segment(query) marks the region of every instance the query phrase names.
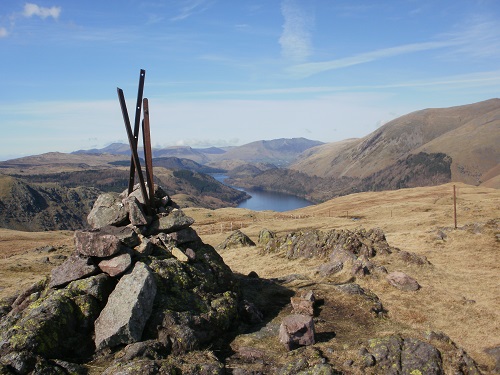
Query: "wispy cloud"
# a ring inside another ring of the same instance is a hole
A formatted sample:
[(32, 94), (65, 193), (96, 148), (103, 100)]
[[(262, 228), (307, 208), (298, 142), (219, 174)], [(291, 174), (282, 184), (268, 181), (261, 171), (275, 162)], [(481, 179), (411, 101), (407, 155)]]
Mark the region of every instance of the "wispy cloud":
[(6, 28), (2, 27), (0, 27), (0, 38), (2, 38), (7, 37), (9, 33), (8, 32)]
[(445, 34), (441, 37), (457, 42), (458, 48), (448, 51), (445, 57), (458, 58), (465, 56), (475, 59), (494, 57), (500, 57), (500, 23), (483, 18), (475, 17), (472, 21), (467, 24), (460, 30)]
[(178, 14), (170, 19), (172, 21), (178, 21), (183, 20), (189, 17), (194, 14), (200, 13), (206, 10), (212, 5), (212, 1), (208, 0), (183, 0), (179, 3), (181, 3)]
[(284, 18), (283, 31), (279, 40), (282, 50), (282, 55), (286, 58), (296, 62), (305, 60), (310, 56), (312, 51), (311, 34), (310, 30), (313, 22), (312, 17), (305, 12), (299, 5), (296, 0), (283, 0), (281, 4), (281, 11)]
[(286, 70), (295, 78), (304, 78), (326, 71), (343, 68), (351, 66), (365, 63), (389, 57), (405, 54), (447, 47), (459, 44), (459, 41), (447, 41), (443, 42), (432, 42), (416, 43), (376, 50), (356, 55), (349, 57), (322, 62), (306, 63), (292, 66)]
[(26, 3), (24, 6), (23, 16), (30, 18), (31, 17), (36, 16), (44, 19), (48, 17), (51, 17), (57, 20), (61, 13), (61, 7), (54, 6), (49, 8), (47, 7), (43, 7), (33, 3)]
[(500, 25), (495, 22), (478, 19), (474, 19), (471, 23), (467, 25), (461, 30), (438, 35), (435, 41), (408, 44), (371, 51), (343, 58), (328, 61), (307, 63), (294, 65), (288, 68), (287, 71), (293, 78), (304, 78), (327, 71), (344, 68), (351, 66), (362, 64), (395, 56), (425, 51), (441, 49), (445, 51), (441, 56), (446, 58), (461, 59), (465, 57), (475, 59), (500, 56)]

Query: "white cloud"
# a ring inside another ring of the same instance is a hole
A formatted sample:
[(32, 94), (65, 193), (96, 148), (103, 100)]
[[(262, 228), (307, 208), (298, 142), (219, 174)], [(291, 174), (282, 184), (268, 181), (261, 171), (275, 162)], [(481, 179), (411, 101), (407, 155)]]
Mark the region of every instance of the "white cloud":
[(6, 28), (2, 27), (0, 27), (0, 38), (2, 38), (7, 37), (9, 33), (8, 32)]
[(209, 8), (212, 2), (205, 0), (182, 0), (178, 15), (171, 18), (172, 21), (179, 21), (187, 18), (194, 14), (202, 12)]
[(310, 27), (311, 28), (312, 22), (312, 18), (305, 13), (299, 6), (295, 0), (283, 0), (281, 6), (282, 14), (284, 18), (283, 31), (279, 40), (282, 50), (282, 55), (286, 58), (295, 61), (304, 61), (309, 57), (312, 51)]
[(294, 65), (286, 70), (295, 78), (305, 78), (320, 73), (331, 70), (338, 69), (369, 62), (389, 57), (416, 52), (443, 48), (459, 44), (460, 42), (456, 40), (451, 40), (453, 41), (416, 43), (381, 49), (360, 54), (349, 57), (322, 62), (317, 62)]
[(49, 8), (40, 6), (36, 4), (32, 3), (26, 3), (24, 6), (23, 16), (28, 17), (37, 16), (43, 19), (50, 17), (57, 19), (61, 12), (61, 7), (54, 6)]

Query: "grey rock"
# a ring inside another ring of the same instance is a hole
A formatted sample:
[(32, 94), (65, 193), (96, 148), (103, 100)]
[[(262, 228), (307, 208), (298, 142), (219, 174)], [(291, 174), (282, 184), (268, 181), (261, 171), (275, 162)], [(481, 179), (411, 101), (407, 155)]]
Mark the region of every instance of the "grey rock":
[(153, 221), (150, 225), (148, 229), (150, 234), (166, 233), (170, 233), (175, 232), (188, 227), (194, 223), (194, 219), (191, 218), (185, 215), (182, 210), (175, 209), (166, 216), (159, 216), (157, 220)]
[(190, 228), (186, 228), (184, 229), (178, 230), (178, 231), (167, 234), (167, 237), (170, 238), (175, 241), (176, 244), (179, 245), (191, 242), (199, 241), (200, 239), (197, 233), (194, 229)]
[(64, 262), (59, 266), (53, 269), (51, 273), (51, 279), (49, 285), (52, 288), (62, 286), (76, 280), (89, 276), (98, 272), (98, 268), (93, 263), (90, 258), (76, 255), (72, 255)]
[(134, 250), (138, 253), (143, 256), (147, 256), (152, 254), (153, 249), (153, 245), (151, 241), (146, 237), (141, 236), (140, 239), (140, 244), (134, 247)]
[(118, 193), (111, 192), (102, 194), (99, 196), (94, 204), (92, 209), (87, 217), (88, 222), (92, 228), (100, 228), (109, 225), (120, 225), (124, 223), (128, 220), (128, 214), (126, 209), (122, 202)]
[(111, 347), (122, 344), (126, 344), (140, 341), (144, 327), (151, 313), (156, 292), (156, 284), (152, 272), (146, 264), (137, 261), (131, 273), (122, 276), (115, 289), (110, 295), (105, 307), (95, 322), (95, 344), (97, 349), (101, 349), (107, 346)]
[(116, 237), (126, 246), (132, 248), (140, 244), (140, 239), (138, 234), (130, 224), (126, 226), (117, 227), (113, 226), (107, 226), (100, 228), (100, 233), (105, 234), (112, 235)]
[(129, 214), (129, 219), (132, 225), (140, 226), (149, 224), (149, 220), (142, 206), (139, 202), (135, 196), (129, 196), (122, 201), (126, 208)]
[(266, 245), (272, 240), (275, 238), (276, 238), (276, 233), (267, 229), (262, 229), (259, 233), (258, 243), (262, 245)]

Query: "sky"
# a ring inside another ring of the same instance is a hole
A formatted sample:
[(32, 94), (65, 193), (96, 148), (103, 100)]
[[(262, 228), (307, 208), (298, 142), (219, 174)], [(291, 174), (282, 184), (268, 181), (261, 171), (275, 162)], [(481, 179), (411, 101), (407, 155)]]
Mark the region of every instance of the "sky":
[(32, 1), (2, 0), (0, 6), (0, 160), (55, 151), (62, 152), (104, 147), (115, 142), (128, 143), (116, 89), (123, 88), (132, 122), (134, 116), (140, 69), (146, 69), (144, 95), (149, 100), (152, 144), (155, 148), (186, 145), (193, 147), (236, 146), (259, 140), (301, 137), (324, 142), (333, 142), (365, 136), (391, 120), (416, 110), (464, 105), (498, 97), (500, 90), (500, 0), (117, 0), (36, 0)]

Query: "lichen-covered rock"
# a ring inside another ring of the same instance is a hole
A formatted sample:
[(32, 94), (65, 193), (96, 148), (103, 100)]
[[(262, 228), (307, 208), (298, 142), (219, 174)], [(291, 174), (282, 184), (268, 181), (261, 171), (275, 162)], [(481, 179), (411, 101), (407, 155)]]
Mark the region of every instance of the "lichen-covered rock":
[(440, 352), (433, 346), (425, 342), (412, 338), (403, 338), (399, 336), (391, 336), (382, 338), (372, 339), (368, 341), (368, 351), (375, 359), (375, 373), (396, 374), (420, 374), (439, 375), (444, 374), (442, 366), (442, 361)]
[(267, 229), (262, 229), (259, 233), (258, 243), (262, 245), (266, 245), (272, 240), (275, 238), (276, 238), (276, 233)]
[(130, 273), (123, 276), (110, 296), (105, 307), (95, 322), (95, 342), (96, 348), (101, 349), (107, 346), (112, 347), (121, 344), (136, 342), (141, 340), (143, 329), (151, 313), (154, 299), (156, 294), (156, 284), (151, 271), (148, 266), (141, 262), (137, 262), (133, 269)]
[(100, 311), (99, 300), (77, 288), (57, 290), (47, 290), (45, 295), (34, 301), (20, 313), (13, 317), (14, 322), (9, 326), (2, 326), (0, 333), (0, 340), (3, 344), (0, 353), (2, 357), (9, 353), (25, 351), (48, 358), (62, 358), (69, 355), (87, 355), (94, 349), (90, 335), (90, 330)]
[(118, 193), (111, 192), (99, 195), (99, 196), (94, 204), (92, 209), (87, 217), (88, 222), (92, 228), (100, 228), (109, 225), (120, 225), (128, 221), (128, 214), (120, 196)]
[(222, 243), (217, 246), (217, 249), (220, 250), (228, 249), (232, 248), (252, 246), (256, 246), (255, 244), (249, 237), (239, 230), (236, 230), (229, 235)]
[(158, 289), (152, 316), (146, 327), (148, 337), (157, 338), (161, 341), (168, 340), (172, 343), (174, 352), (179, 353), (199, 349), (210, 342), (223, 336), (226, 331), (237, 321), (238, 311), (238, 303), (237, 284), (229, 267), (225, 264), (220, 256), (211, 246), (203, 244), (196, 249), (196, 262), (181, 262), (176, 259), (153, 259), (150, 266), (155, 273)]

